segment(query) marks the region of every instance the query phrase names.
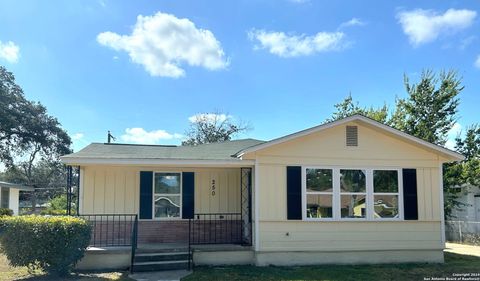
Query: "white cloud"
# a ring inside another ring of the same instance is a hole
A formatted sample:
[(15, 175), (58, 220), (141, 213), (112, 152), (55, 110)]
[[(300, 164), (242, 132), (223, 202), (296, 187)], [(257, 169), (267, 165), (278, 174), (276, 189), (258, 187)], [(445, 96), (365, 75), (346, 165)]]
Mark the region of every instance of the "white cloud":
[(196, 122), (205, 120), (211, 122), (217, 121), (218, 122), (222, 122), (229, 118), (233, 118), (232, 117), (231, 115), (222, 114), (208, 113), (203, 113), (201, 114), (197, 114), (189, 117), (188, 120), (192, 123), (196, 123)]
[(476, 60), (474, 64), (475, 66), (476, 67), (480, 69), (480, 55), (478, 55)]
[(155, 144), (162, 140), (182, 139), (184, 136), (180, 134), (176, 133), (171, 134), (163, 130), (157, 130), (147, 131), (142, 128), (126, 128), (124, 134), (120, 137), (123, 141), (132, 143), (145, 144)]
[(20, 48), (14, 42), (10, 41), (3, 43), (0, 40), (0, 59), (3, 59), (10, 63), (17, 63), (20, 56)]
[(347, 27), (359, 26), (363, 26), (367, 24), (366, 23), (360, 19), (356, 18), (352, 18), (352, 19), (341, 24), (340, 23), (339, 29)]
[(84, 134), (82, 133), (75, 133), (75, 134), (71, 136), (72, 140), (79, 140), (83, 138), (84, 136)]
[(434, 41), (441, 35), (450, 35), (467, 28), (472, 25), (477, 14), (476, 11), (461, 9), (463, 10), (450, 9), (442, 14), (432, 10), (417, 9), (410, 11), (404, 11), (397, 13), (397, 18), (402, 27), (403, 31), (409, 38), (410, 43), (414, 46), (417, 46)]
[(181, 68), (181, 64), (185, 63), (191, 66), (199, 66), (211, 70), (224, 69), (229, 65), (219, 41), (215, 37), (211, 31), (197, 28), (193, 22), (185, 18), (181, 19), (169, 14), (159, 12), (152, 16), (146, 16), (138, 15), (136, 23), (130, 35), (121, 35), (109, 31), (98, 34), (97, 41), (102, 45), (107, 46), (117, 51), (123, 51), (127, 52), (134, 63), (141, 64), (147, 72), (154, 76), (172, 77), (175, 78), (185, 76), (185, 70)]
[(268, 49), (270, 53), (283, 57), (295, 57), (312, 55), (316, 53), (332, 51), (337, 51), (345, 48), (348, 44), (344, 41), (345, 34), (342, 32), (318, 32), (317, 34), (310, 36), (304, 34), (300, 35), (288, 35), (283, 32), (279, 32), (260, 30), (253, 30), (248, 33), (250, 40), (256, 40), (260, 43), (254, 47), (257, 49)]
[(445, 144), (446, 147), (453, 150), (455, 147), (456, 142), (455, 139), (461, 132), (462, 130), (462, 126), (459, 122), (455, 123), (449, 131), (447, 135), (447, 141)]

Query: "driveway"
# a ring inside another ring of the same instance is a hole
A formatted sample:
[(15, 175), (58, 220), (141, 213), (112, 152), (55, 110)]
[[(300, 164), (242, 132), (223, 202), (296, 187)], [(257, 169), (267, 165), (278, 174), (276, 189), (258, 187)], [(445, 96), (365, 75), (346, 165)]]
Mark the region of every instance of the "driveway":
[(446, 243), (446, 246), (445, 251), (447, 252), (464, 255), (468, 255), (480, 257), (480, 246), (475, 246), (463, 244), (451, 243)]

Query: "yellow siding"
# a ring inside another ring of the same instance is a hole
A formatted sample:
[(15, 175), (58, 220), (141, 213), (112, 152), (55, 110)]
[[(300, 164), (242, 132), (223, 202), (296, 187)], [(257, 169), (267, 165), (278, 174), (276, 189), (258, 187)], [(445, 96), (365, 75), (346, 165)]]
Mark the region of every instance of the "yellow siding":
[[(236, 168), (228, 168), (223, 169), (219, 168), (180, 168), (138, 167), (104, 166), (86, 166), (82, 168), (83, 177), (81, 189), (83, 194), (80, 208), (80, 212), (84, 214), (102, 214), (111, 213), (115, 214), (126, 213), (138, 213), (139, 191), (139, 175), (140, 171), (175, 171), (180, 172), (184, 171), (195, 172), (195, 213), (222, 212), (240, 212), (240, 169)], [(215, 180), (215, 194), (212, 193), (212, 181)]]
[(441, 242), (440, 228), (440, 224), (435, 222), (318, 222), (303, 222), (299, 221), (269, 222), (263, 221), (260, 225), (260, 251), (335, 251), (374, 250), (382, 250), (387, 249), (391, 250), (408, 249), (414, 250), (425, 249), (440, 249)]
[[(345, 125), (339, 126), (270, 147), (244, 156), (244, 159), (256, 159), (259, 164), (258, 186), (259, 194), (259, 234), (261, 251), (304, 250), (363, 250), (386, 249), (437, 249), (441, 247), (440, 222), (439, 158), (437, 154), (360, 123), (351, 123), (346, 125), (358, 125), (359, 147), (345, 147)], [(381, 168), (416, 168), (419, 210), (419, 221), (347, 222), (321, 222), (287, 221), (286, 170), (287, 165), (343, 166), (348, 167)]]

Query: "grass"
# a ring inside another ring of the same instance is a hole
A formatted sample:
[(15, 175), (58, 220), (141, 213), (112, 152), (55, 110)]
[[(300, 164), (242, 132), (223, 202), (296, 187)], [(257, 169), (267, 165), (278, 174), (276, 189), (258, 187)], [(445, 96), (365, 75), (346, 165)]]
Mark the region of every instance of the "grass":
[[(48, 276), (43, 272), (38, 270), (30, 273), (27, 267), (12, 267), (8, 264), (8, 260), (4, 255), (0, 255), (0, 281), (23, 280), (28, 281), (39, 281), (56, 280), (60, 279)], [(75, 281), (130, 281), (134, 279), (128, 278), (128, 272), (96, 272), (92, 273), (82, 272), (72, 274), (66, 278), (62, 278), (63, 281), (65, 279)]]
[(200, 280), (226, 280), (230, 281), (237, 280), (332, 280), (373, 280), (427, 280), (428, 277), (453, 277), (453, 273), (475, 273), (480, 274), (480, 257), (460, 255), (449, 253), (445, 253), (445, 264), (397, 264), (375, 265), (333, 265), (311, 266), (287, 267), (272, 267), (237, 266), (215, 267), (196, 267), (194, 273), (181, 280), (183, 281)]
[[(196, 267), (193, 274), (186, 277), (182, 281), (201, 280), (226, 280), (230, 281), (239, 280), (326, 280), (334, 281), (339, 280), (383, 280), (424, 280), (429, 277), (453, 277), (453, 273), (475, 273), (480, 274), (480, 257), (461, 255), (449, 253), (445, 253), (445, 264), (397, 264), (375, 265), (329, 265), (315, 266), (281, 267), (232, 266), (220, 267)], [(21, 280), (37, 281), (50, 280), (59, 280), (45, 275), (42, 271), (31, 272), (25, 267), (9, 267), (6, 257), (0, 254), (0, 281)], [(109, 281), (113, 280), (124, 281), (131, 280), (126, 272), (99, 272), (95, 273), (75, 273), (66, 279), (70, 280), (97, 281)]]

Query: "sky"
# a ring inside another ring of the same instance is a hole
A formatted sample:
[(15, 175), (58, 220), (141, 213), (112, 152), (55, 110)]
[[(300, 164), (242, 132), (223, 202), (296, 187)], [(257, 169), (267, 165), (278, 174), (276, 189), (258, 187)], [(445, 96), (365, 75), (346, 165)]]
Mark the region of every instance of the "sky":
[(478, 108), (480, 104), (480, 1), (340, 1), (289, 0), (235, 1), (116, 1), (106, 0), (32, 1), (0, 0), (0, 63), (13, 73), (28, 99), (39, 101), (47, 107), (49, 113), (57, 118), (73, 139), (73, 149), (77, 151), (92, 142), (105, 142), (108, 130), (122, 143), (179, 144), (197, 114), (224, 113), (216, 118), (229, 118), (249, 124), (251, 129), (237, 137), (268, 140), (320, 124), (333, 113), (335, 104), (341, 102), (349, 93), (363, 106), (393, 105), (396, 97), (407, 97), (403, 82), (404, 73), (414, 82), (418, 80), (423, 69), (444, 70), (455, 69), (462, 78), (465, 88), (460, 95), (459, 119), (450, 136), (479, 121)]

